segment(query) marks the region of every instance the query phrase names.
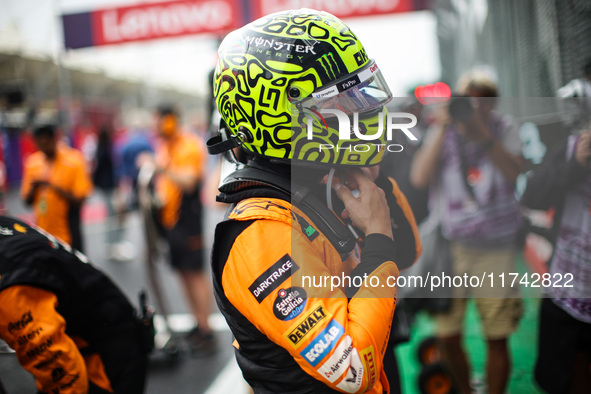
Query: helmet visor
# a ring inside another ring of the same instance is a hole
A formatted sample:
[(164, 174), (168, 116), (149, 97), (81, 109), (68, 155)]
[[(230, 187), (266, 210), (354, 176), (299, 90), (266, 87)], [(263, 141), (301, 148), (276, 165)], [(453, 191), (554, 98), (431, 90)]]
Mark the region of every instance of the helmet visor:
[(392, 94), (384, 78), (375, 61), (371, 60), (368, 65), (357, 73), (349, 75), (331, 85), (320, 88), (315, 91), (301, 102), (303, 107), (317, 111), (323, 109), (334, 109), (339, 110), (349, 115), (356, 113), (362, 113), (375, 110), (380, 108), (389, 102), (392, 98)]

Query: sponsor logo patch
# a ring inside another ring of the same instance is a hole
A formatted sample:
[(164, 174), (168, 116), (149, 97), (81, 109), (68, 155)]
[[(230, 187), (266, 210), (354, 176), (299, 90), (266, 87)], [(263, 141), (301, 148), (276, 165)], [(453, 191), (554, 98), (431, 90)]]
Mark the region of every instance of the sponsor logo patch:
[(330, 319), (332, 316), (326, 309), (323, 303), (319, 302), (314, 305), (310, 311), (293, 325), (283, 336), (291, 343), (293, 347), (297, 348), (307, 339), (308, 335), (316, 331), (321, 327), (321, 323), (328, 319)]
[(280, 289), (273, 305), (273, 312), (276, 317), (281, 320), (291, 320), (298, 316), (303, 310), (307, 301), (307, 295), (305, 290), (300, 287), (291, 287), (284, 289)]
[(53, 346), (53, 341), (51, 337), (44, 342), (26, 353), (26, 355), (30, 358), (34, 358), (45, 352), (45, 351)]
[(30, 332), (22, 335), (18, 337), (17, 341), (20, 346), (25, 345), (37, 336), (40, 335), (40, 332), (43, 331), (43, 327), (38, 327)]
[(54, 368), (51, 373), (52, 379), (55, 383), (56, 382), (60, 380), (65, 376), (66, 376), (66, 372), (63, 368), (60, 367)]
[(288, 254), (286, 254), (258, 277), (249, 287), (249, 289), (259, 304), (270, 294), (276, 289), (295, 272), (299, 270), (299, 266), (294, 262)]
[(337, 383), (337, 387), (344, 391), (349, 392), (357, 392), (361, 387), (363, 383), (363, 378), (364, 368), (357, 349), (353, 348), (350, 354), (350, 363), (349, 368), (345, 377), (338, 385)]
[(312, 341), (308, 346), (304, 348), (300, 355), (304, 357), (312, 366), (316, 366), (336, 345), (340, 339), (344, 334), (344, 328), (338, 322), (333, 319)]
[(65, 390), (72, 387), (80, 378), (79, 374), (75, 374), (75, 375), (68, 374), (68, 377), (72, 376), (71, 380), (63, 384), (62, 384), (57, 388), (52, 389), (52, 393), (60, 394), (60, 390)]
[(350, 364), (351, 354), (353, 350), (351, 336), (346, 336), (337, 347), (332, 355), (318, 370), (330, 383), (334, 382), (344, 374)]
[(13, 322), (9, 322), (7, 327), (10, 334), (13, 334), (14, 332), (22, 330), (24, 328), (33, 321), (31, 311), (26, 311), (18, 321)]
[(13, 227), (14, 227), (15, 230), (21, 233), (27, 234), (27, 229), (23, 226), (17, 223), (15, 223)]
[(322, 99), (324, 98), (336, 96), (339, 92), (337, 87), (336, 86), (332, 86), (332, 87), (325, 89), (320, 92), (314, 93), (312, 93), (312, 96), (317, 99)]
[(11, 229), (4, 227), (0, 226), (0, 235), (3, 235), (8, 236), (13, 235), (13, 231)]
[(295, 214), (297, 220), (301, 227), (302, 231), (310, 241), (313, 241), (318, 235), (319, 234), (317, 230), (305, 220), (302, 216)]
[(62, 354), (63, 354), (61, 350), (59, 350), (54, 353), (47, 359), (40, 362), (34, 365), (34, 368), (39, 370), (47, 368), (49, 366), (62, 356)]
[(373, 346), (369, 346), (371, 347), (366, 348), (360, 352), (361, 357), (368, 369), (369, 377), (369, 387), (373, 387), (377, 379), (377, 374), (374, 355), (375, 354)]

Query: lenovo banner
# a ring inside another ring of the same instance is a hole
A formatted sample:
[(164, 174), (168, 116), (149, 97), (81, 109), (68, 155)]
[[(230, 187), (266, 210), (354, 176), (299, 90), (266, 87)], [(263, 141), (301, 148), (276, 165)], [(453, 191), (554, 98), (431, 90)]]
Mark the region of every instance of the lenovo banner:
[(255, 0), (251, 2), (251, 19), (253, 20), (271, 13), (285, 10), (307, 8), (326, 11), (340, 18), (354, 17), (414, 11), (417, 7), (414, 0)]
[(240, 0), (179, 0), (165, 2), (141, 4), (82, 13), (63, 15), (62, 19), (64, 28), (65, 46), (71, 49), (94, 46), (114, 44), (201, 33), (222, 33), (242, 26), (245, 22)]
[(425, 9), (426, 0), (175, 0), (155, 3), (147, 3), (74, 14), (62, 15), (66, 48), (70, 49), (130, 42), (203, 33), (224, 33), (240, 27), (249, 22), (271, 13), (293, 9), (307, 8), (326, 11), (340, 18), (356, 17), (406, 12)]

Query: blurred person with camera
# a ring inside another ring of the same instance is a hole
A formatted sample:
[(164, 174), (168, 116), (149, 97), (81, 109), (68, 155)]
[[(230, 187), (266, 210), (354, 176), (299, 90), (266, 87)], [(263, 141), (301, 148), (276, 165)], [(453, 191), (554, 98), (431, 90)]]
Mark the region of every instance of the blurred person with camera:
[(26, 204), (33, 207), (36, 224), (41, 228), (71, 245), (76, 249), (82, 251), (83, 245), (80, 214), (82, 205), (85, 199), (92, 194), (93, 186), (89, 170), (82, 152), (68, 146), (60, 140), (56, 126), (48, 124), (36, 127), (33, 132), (34, 140), (39, 150), (27, 158), (24, 164), (21, 196)]
[(571, 134), (566, 141), (549, 154), (542, 164), (519, 178), (520, 202), (528, 208), (539, 210), (554, 209), (553, 223), (549, 233), (549, 239), (553, 245), (553, 253), (548, 263), (550, 271), (544, 275), (553, 280), (560, 278), (557, 286), (545, 286), (545, 297), (541, 303), (538, 331), (538, 352), (534, 377), (542, 389), (549, 393), (591, 393), (591, 287), (591, 186), (591, 60), (583, 68), (585, 77), (571, 81), (557, 92), (562, 108), (563, 122)]
[(567, 142), (560, 147), (539, 167), (525, 175), (525, 187), (520, 202), (531, 209), (556, 209), (551, 233), (554, 249), (549, 265), (550, 278), (565, 278), (561, 282), (567, 286), (549, 286), (545, 288), (547, 297), (542, 300), (540, 314), (538, 355), (535, 370), (535, 377), (541, 388), (550, 393), (591, 393), (591, 376), (589, 367), (591, 363), (591, 285), (588, 279), (591, 275), (591, 131), (587, 130), (570, 136)]
[(574, 79), (558, 90), (557, 95), (560, 99), (558, 103), (561, 110), (562, 121), (571, 131), (577, 131), (588, 130), (591, 119), (591, 59), (588, 59), (582, 69), (582, 77)]
[[(498, 87), (489, 75), (481, 71), (474, 71), (463, 76), (458, 83), (458, 93), (466, 98), (457, 98), (441, 107), (434, 124), (414, 159), (411, 169), (411, 182), (418, 188), (430, 188), (430, 210), (438, 210), (443, 235), (451, 244), (453, 275), (476, 275), (515, 272), (514, 264), (518, 248), (519, 231), (522, 225), (519, 205), (514, 196), (515, 181), (523, 167), (518, 129), (511, 118), (494, 111), (498, 92)], [(506, 340), (516, 328), (522, 313), (521, 301), (513, 289), (471, 288), (469, 292), (463, 287), (452, 289), (453, 298), (449, 310), (435, 316), (436, 330), (443, 362), (451, 373), (460, 393), (470, 393), (470, 369), (462, 344), (462, 336), (467, 297), (475, 298), (487, 344), (486, 374), (489, 393), (504, 393), (508, 383), (511, 363)]]

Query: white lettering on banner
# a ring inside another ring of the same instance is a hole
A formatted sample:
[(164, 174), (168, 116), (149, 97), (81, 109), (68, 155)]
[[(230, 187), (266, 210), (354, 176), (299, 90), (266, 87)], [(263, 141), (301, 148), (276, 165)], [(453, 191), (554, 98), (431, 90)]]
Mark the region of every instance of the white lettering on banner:
[(117, 11), (108, 11), (102, 14), (102, 23), (103, 35), (104, 39), (108, 42), (113, 42), (122, 41), (118, 31), (117, 26)]
[(276, 12), (282, 11), (286, 9), (294, 9), (307, 8), (321, 10), (334, 14), (338, 17), (339, 16), (355, 14), (367, 14), (393, 11), (399, 6), (400, 0), (260, 0), (261, 8), (261, 15), (265, 15)]
[(110, 10), (102, 12), (102, 36), (106, 43), (154, 38), (206, 31), (216, 30), (231, 25), (233, 16), (231, 6), (225, 1), (210, 1), (201, 3), (188, 2), (182, 3), (174, 3), (168, 6), (156, 5), (144, 8), (133, 8), (125, 10)]

